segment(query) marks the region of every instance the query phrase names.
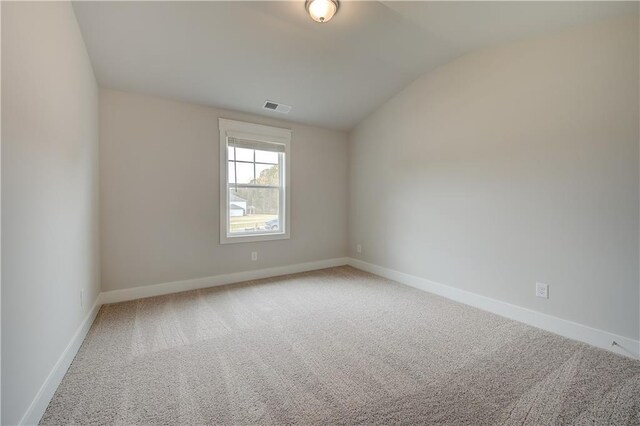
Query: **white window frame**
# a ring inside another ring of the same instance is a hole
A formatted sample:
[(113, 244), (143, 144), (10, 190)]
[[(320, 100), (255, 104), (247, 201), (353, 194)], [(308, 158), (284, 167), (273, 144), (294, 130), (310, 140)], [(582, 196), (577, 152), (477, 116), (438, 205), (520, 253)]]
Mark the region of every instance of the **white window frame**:
[[(290, 239), (290, 203), (290, 165), (291, 157), (290, 150), (292, 131), (288, 129), (274, 127), (220, 118), (219, 119), (220, 146), (220, 244)], [(280, 209), (282, 217), (282, 226), (279, 232), (238, 234), (234, 235), (229, 233), (229, 197), (228, 166), (229, 162), (228, 155), (228, 137), (233, 137), (284, 145), (284, 163), (280, 171), (281, 188), (280, 193)]]

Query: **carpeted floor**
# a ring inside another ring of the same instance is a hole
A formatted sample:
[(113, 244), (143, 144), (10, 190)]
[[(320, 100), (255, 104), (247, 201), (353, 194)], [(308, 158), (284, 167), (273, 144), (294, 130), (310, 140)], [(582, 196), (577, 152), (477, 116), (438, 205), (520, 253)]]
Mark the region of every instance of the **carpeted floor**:
[(269, 424), (446, 424), (455, 425), (640, 424), (640, 363), (347, 267), (325, 270), (103, 306), (86, 339), (42, 419), (42, 424), (155, 424), (178, 425), (217, 424), (240, 425)]

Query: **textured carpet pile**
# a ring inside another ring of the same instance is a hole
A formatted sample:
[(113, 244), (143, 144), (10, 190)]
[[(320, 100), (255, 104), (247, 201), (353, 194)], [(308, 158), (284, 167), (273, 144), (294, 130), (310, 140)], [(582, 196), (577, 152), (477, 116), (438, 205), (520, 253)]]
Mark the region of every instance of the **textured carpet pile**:
[(347, 267), (330, 269), (103, 306), (88, 335), (42, 419), (42, 424), (155, 424), (178, 425), (220, 424), (237, 425), (272, 424), (367, 424), (534, 425), (562, 424), (633, 425), (640, 424), (640, 363)]

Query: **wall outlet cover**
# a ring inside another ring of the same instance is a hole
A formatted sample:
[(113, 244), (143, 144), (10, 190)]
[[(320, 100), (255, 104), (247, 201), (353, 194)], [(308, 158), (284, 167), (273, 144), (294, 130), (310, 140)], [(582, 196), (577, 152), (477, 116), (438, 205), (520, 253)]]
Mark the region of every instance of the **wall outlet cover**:
[(547, 299), (549, 298), (549, 288), (548, 284), (542, 283), (536, 283), (536, 297)]

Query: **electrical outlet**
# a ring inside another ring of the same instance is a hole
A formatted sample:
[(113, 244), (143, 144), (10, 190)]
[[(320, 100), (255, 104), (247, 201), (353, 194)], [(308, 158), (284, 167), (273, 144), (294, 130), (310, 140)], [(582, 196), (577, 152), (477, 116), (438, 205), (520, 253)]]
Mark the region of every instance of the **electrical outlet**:
[(356, 248), (358, 253), (361, 253), (362, 251), (362, 246), (361, 244), (357, 244), (357, 247)]
[(540, 283), (536, 283), (536, 297), (547, 299), (549, 298), (549, 288), (548, 284)]
[(251, 253), (251, 260), (253, 261), (257, 261), (258, 257), (258, 252), (256, 251), (252, 252)]
[(84, 289), (81, 289), (80, 292), (80, 306), (83, 307), (84, 307)]

